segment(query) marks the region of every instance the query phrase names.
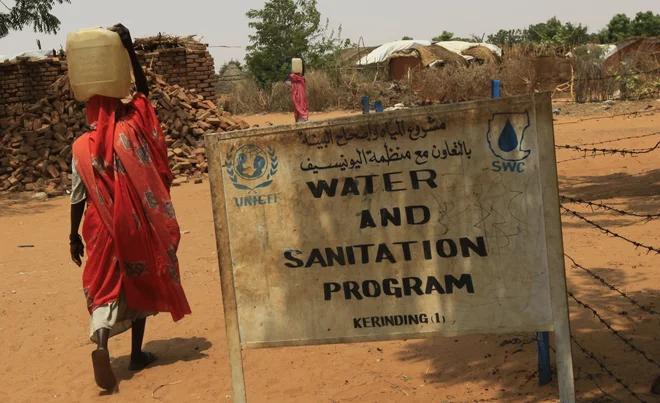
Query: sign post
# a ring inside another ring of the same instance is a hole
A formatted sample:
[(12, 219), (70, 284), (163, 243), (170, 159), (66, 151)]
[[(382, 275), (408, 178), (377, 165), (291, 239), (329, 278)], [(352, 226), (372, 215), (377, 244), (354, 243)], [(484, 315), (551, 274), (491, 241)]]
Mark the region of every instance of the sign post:
[(246, 349), (533, 331), (555, 331), (561, 402), (575, 402), (550, 95), (537, 95), (431, 107), (210, 135), (206, 140), (227, 335), (235, 402), (246, 402), (241, 351)]

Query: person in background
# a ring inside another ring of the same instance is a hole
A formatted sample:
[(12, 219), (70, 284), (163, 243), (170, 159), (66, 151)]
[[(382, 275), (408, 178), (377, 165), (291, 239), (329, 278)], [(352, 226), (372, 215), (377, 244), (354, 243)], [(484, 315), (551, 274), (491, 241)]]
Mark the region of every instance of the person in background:
[[(83, 289), (91, 317), (90, 339), (98, 345), (92, 356), (95, 381), (100, 388), (111, 391), (116, 389), (117, 381), (110, 364), (108, 338), (132, 328), (132, 347), (129, 370), (136, 371), (142, 370), (156, 360), (155, 355), (141, 350), (147, 317), (159, 312), (169, 312), (175, 322), (191, 312), (180, 279), (177, 251), (180, 239), (180, 232), (170, 195), (170, 186), (173, 178), (169, 167), (166, 142), (153, 108), (147, 98), (149, 91), (147, 80), (137, 58), (129, 31), (120, 24), (112, 28), (120, 37), (130, 57), (138, 91), (131, 102), (125, 105), (120, 99), (94, 95), (88, 102), (86, 108), (88, 122), (94, 129), (76, 140), (73, 146), (70, 251), (72, 261), (80, 267), (85, 249), (83, 238), (87, 247), (87, 258), (82, 277)], [(85, 215), (81, 237), (78, 232), (83, 215)]]
[(306, 93), (306, 81), (304, 75), (304, 62), (303, 64), (302, 74), (291, 73), (285, 81), (290, 86), (291, 86), (294, 111), (294, 115), (296, 123), (304, 122), (308, 122), (308, 105)]

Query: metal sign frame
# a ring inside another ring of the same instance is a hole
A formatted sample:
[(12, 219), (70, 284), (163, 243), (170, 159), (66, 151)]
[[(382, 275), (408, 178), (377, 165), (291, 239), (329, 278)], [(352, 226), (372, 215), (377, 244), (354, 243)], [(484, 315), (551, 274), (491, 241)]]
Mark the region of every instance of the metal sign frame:
[[(575, 403), (570, 327), (566, 288), (566, 283), (559, 203), (551, 97), (549, 92), (525, 96), (488, 100), (407, 110), (407, 114), (440, 114), (483, 109), (494, 110), (508, 102), (528, 102), (534, 107), (540, 166), (553, 168), (540, 170), (547, 258), (553, 325), (550, 329), (526, 329), (530, 331), (554, 331), (560, 398), (562, 403)], [(321, 344), (317, 341), (293, 340), (287, 342), (247, 344), (241, 342), (238, 311), (228, 227), (227, 206), (225, 200), (223, 170), (225, 156), (221, 151), (221, 142), (239, 139), (276, 134), (296, 133), (300, 129), (327, 127), (357, 123), (366, 119), (374, 120), (392, 117), (388, 112), (375, 115), (360, 115), (320, 122), (310, 122), (300, 125), (286, 125), (207, 135), (206, 142), (218, 258), (226, 327), (234, 401), (240, 403), (247, 402), (242, 355), (242, 349)], [(414, 338), (409, 334), (399, 337), (360, 337), (359, 341), (372, 341)], [(358, 339), (349, 337), (335, 342), (348, 343)], [(418, 337), (433, 337), (433, 334), (425, 334)]]

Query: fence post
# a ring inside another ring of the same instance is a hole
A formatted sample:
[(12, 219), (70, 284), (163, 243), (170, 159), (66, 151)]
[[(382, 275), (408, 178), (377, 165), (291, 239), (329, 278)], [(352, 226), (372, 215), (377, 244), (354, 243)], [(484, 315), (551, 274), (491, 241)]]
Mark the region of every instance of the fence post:
[[(539, 332), (536, 334), (537, 344), (538, 370), (539, 374), (539, 386), (546, 386), (552, 379), (550, 363), (550, 355), (549, 332)], [(501, 85), (500, 80), (491, 80), (491, 98), (500, 98), (501, 90)]]
[(500, 98), (500, 80), (492, 80), (491, 83), (491, 98)]
[(363, 114), (368, 114), (370, 111), (370, 106), (369, 97), (367, 96), (363, 96), (362, 98), (362, 102)]

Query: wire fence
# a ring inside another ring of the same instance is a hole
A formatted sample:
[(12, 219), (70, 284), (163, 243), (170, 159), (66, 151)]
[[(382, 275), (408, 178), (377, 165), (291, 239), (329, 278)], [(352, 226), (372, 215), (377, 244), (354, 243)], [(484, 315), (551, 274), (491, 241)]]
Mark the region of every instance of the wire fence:
[(599, 154), (606, 155), (614, 155), (619, 154), (623, 156), (629, 155), (632, 156), (644, 154), (647, 154), (660, 148), (660, 141), (655, 146), (650, 148), (644, 149), (640, 149), (604, 148), (587, 148), (579, 146), (573, 145), (556, 145), (555, 148), (560, 149), (566, 149), (585, 153), (585, 156), (590, 153), (593, 157)]
[(660, 364), (655, 360), (648, 356), (648, 354), (640, 348), (635, 345), (628, 339), (621, 335), (621, 333), (612, 327), (612, 325), (607, 321), (593, 308), (587, 304), (576, 297), (575, 294), (568, 290), (568, 294), (579, 306), (592, 312), (595, 317), (609, 330), (613, 333), (612, 334), (618, 338), (631, 349), (639, 354), (644, 357), (646, 361), (660, 368)]
[(631, 238), (626, 237), (604, 227), (585, 217), (581, 214), (573, 210), (567, 208), (562, 205), (560, 207), (563, 212), (567, 215), (572, 216), (581, 220), (585, 222), (598, 229), (605, 234), (625, 241), (633, 245), (637, 248), (645, 249), (648, 251), (647, 254), (653, 252), (660, 255), (660, 249), (652, 246), (646, 245), (640, 242), (629, 239)]
[(560, 196), (560, 201), (564, 203), (577, 204), (589, 206), (593, 210), (604, 210), (618, 215), (625, 216), (635, 217), (639, 218), (643, 218), (649, 221), (660, 218), (660, 214), (641, 214), (627, 211), (616, 208), (605, 204), (588, 201), (581, 199), (577, 198), (573, 198), (565, 196)]
[(578, 263), (578, 262), (569, 255), (565, 254), (565, 257), (569, 259), (572, 263), (573, 267), (581, 270), (585, 272), (590, 276), (598, 281), (604, 286), (612, 291), (616, 292), (624, 298), (634, 306), (650, 314), (655, 315), (660, 314), (652, 308), (646, 305), (642, 305), (634, 299), (629, 296), (623, 291), (608, 282), (603, 278), (595, 273), (591, 270)]
[(638, 401), (644, 403), (649, 403), (643, 399), (635, 392), (631, 388), (628, 384), (627, 384), (603, 363), (596, 355), (585, 348), (575, 337), (576, 336), (571, 336), (571, 338), (576, 345), (587, 357), (596, 362), (599, 366), (601, 370), (605, 372), (620, 385), (633, 397)]
[(653, 114), (656, 112), (660, 112), (660, 108), (651, 108), (653, 109), (648, 109), (640, 111), (622, 113), (605, 116), (597, 116), (582, 118), (578, 120), (573, 121), (557, 122), (553, 124), (556, 126), (581, 123), (582, 122), (594, 120), (599, 120), (610, 119), (618, 117), (624, 117), (635, 118), (641, 115), (649, 113)]
[[(599, 212), (610, 215), (640, 219), (635, 223), (644, 224), (654, 220), (660, 219), (660, 213), (642, 213), (595, 201), (560, 195), (560, 208), (563, 214), (586, 223), (589, 228), (595, 229), (610, 237), (616, 238), (633, 246), (637, 249), (646, 250), (649, 255), (652, 251), (660, 255), (660, 248), (640, 242), (604, 226), (585, 216), (585, 214), (575, 210), (569, 206), (580, 206), (594, 213)], [(570, 145), (556, 145), (556, 149), (560, 149), (584, 153), (578, 157), (558, 161), (557, 164), (586, 158), (607, 155), (634, 156), (648, 154), (660, 148), (660, 142), (656, 143), (653, 147), (641, 149), (620, 147), (616, 148), (598, 148), (593, 146), (649, 137), (660, 135), (660, 131), (641, 135), (621, 137), (595, 142)], [(621, 331), (614, 328), (611, 322), (607, 320), (590, 304), (582, 300), (572, 291), (568, 289), (567, 294), (580, 308), (590, 312), (607, 331), (625, 345), (627, 351), (639, 356), (656, 368), (660, 368), (660, 362), (630, 338), (626, 337)], [(592, 270), (577, 262), (572, 256), (564, 255), (572, 263), (572, 267), (585, 273), (603, 287), (615, 293), (617, 298), (621, 298), (637, 309), (648, 315), (656, 315), (660, 314), (652, 305), (645, 305), (624, 291), (621, 287), (614, 284)], [(621, 387), (629, 394), (631, 398), (639, 402), (647, 403), (645, 399), (634, 391), (632, 387), (611, 369), (594, 353), (588, 350), (575, 336), (571, 336), (572, 341), (587, 358), (593, 361)], [(648, 109), (639, 112), (620, 114), (611, 117), (623, 116), (632, 117), (642, 116), (642, 114), (656, 112), (660, 109)], [(590, 373), (588, 377), (604, 395), (616, 401), (621, 401), (604, 390)], [(586, 120), (603, 119), (602, 117), (593, 117), (576, 121), (555, 123), (558, 125), (578, 123)]]
[(653, 132), (655, 133), (650, 133), (642, 135), (630, 136), (619, 138), (618, 138), (596, 142), (588, 143), (576, 144), (576, 146), (585, 146), (598, 145), (627, 140), (635, 139), (639, 139), (648, 137), (660, 135), (660, 132)]

